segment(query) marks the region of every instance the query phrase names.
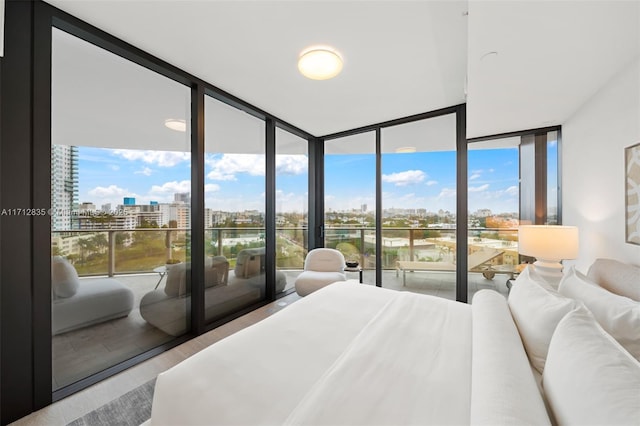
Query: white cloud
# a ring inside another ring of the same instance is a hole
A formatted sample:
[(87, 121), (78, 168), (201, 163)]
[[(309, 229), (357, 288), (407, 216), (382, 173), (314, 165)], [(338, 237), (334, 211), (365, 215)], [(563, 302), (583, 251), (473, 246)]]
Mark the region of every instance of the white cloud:
[(489, 184), (485, 184), (480, 186), (475, 187), (469, 186), (468, 188), (468, 192), (481, 192), (485, 191), (489, 188)]
[(214, 156), (210, 157), (204, 162), (213, 169), (207, 175), (208, 179), (226, 181), (237, 180), (235, 175), (239, 173), (245, 173), (254, 176), (265, 176), (265, 156), (261, 154), (224, 154), (221, 156)]
[(141, 174), (146, 176), (150, 176), (152, 173), (152, 169), (148, 168), (149, 167), (145, 167), (141, 170), (133, 172), (135, 173), (133, 174)]
[(131, 161), (135, 161), (139, 160), (149, 164), (155, 164), (161, 167), (172, 167), (182, 162), (189, 161), (191, 157), (189, 152), (160, 151), (140, 150), (135, 150), (117, 149), (112, 151), (113, 154)]
[(276, 174), (281, 175), (298, 175), (302, 174), (306, 172), (308, 168), (308, 160), (307, 156), (303, 155), (276, 155)]
[(504, 192), (510, 196), (518, 196), (519, 194), (519, 190), (518, 186), (509, 186)]
[(112, 164), (114, 165), (110, 165), (109, 168), (114, 171), (118, 171), (120, 170), (120, 166), (118, 165)]
[(432, 186), (438, 184), (438, 181), (434, 180), (430, 180), (426, 182), (427, 187), (428, 186)]
[(276, 193), (276, 210), (278, 213), (291, 212), (305, 212), (308, 208), (308, 198), (306, 193), (301, 194), (297, 194), (293, 192), (286, 192), (277, 188)]
[(406, 186), (412, 184), (416, 184), (424, 181), (427, 176), (423, 171), (419, 170), (407, 170), (409, 171), (400, 172), (382, 176), (382, 181), (395, 184), (395, 186)]
[(115, 185), (111, 185), (107, 187), (101, 187), (99, 186), (88, 191), (89, 195), (100, 198), (108, 198), (130, 196), (129, 190), (121, 188)]
[(456, 196), (456, 189), (452, 188), (443, 188), (437, 198), (451, 198)]
[(181, 193), (191, 192), (191, 180), (184, 180), (179, 182), (175, 181), (167, 182), (162, 185), (153, 185), (150, 191), (150, 194), (159, 195)]
[[(211, 169), (207, 175), (210, 180), (233, 181), (237, 180), (236, 175), (244, 173), (253, 176), (265, 176), (265, 156), (261, 154), (224, 154), (220, 156), (211, 156), (204, 161)], [(308, 158), (304, 155), (276, 155), (276, 174), (281, 175), (298, 175), (306, 173), (308, 169)]]
[(481, 177), (481, 174), (479, 173), (476, 173), (472, 174), (469, 178), (469, 180), (473, 180), (477, 179)]
[(220, 190), (221, 189), (220, 185), (216, 184), (205, 184), (204, 190), (206, 191), (204, 192), (215, 192)]

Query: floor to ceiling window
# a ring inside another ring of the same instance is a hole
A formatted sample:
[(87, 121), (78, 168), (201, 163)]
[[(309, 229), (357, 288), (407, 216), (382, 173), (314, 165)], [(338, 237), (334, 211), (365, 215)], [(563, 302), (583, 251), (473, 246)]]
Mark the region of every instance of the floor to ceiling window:
[(308, 184), (309, 159), (308, 154), (308, 141), (285, 130), (276, 127), (276, 192), (275, 196), (276, 216), (276, 294), (294, 288), (295, 279), (303, 268), (306, 254), (308, 250), (308, 207), (309, 203)]
[(389, 127), (382, 129), (381, 146), (382, 166), (381, 170), (382, 192), (382, 286), (391, 288), (435, 295), (455, 300), (456, 296), (456, 191), (456, 126), (455, 113)]
[(506, 280), (512, 277), (519, 262), (517, 239), (517, 228), (519, 224), (519, 153), (520, 137), (514, 137), (471, 143), (468, 147), (468, 201), (469, 215), (468, 300), (472, 300), (474, 294), (479, 290), (487, 288), (507, 294)]
[(559, 197), (559, 180), (558, 159), (561, 151), (558, 142), (560, 129), (550, 130), (543, 129), (536, 131), (520, 132), (505, 136), (487, 137), (471, 140), (468, 146), (469, 271), (468, 282), (468, 300), (472, 300), (473, 293), (484, 288), (495, 289), (506, 296), (512, 281), (524, 267), (519, 263), (532, 260), (521, 256), (518, 251), (518, 226), (522, 224), (561, 224), (561, 215)]
[[(364, 283), (375, 284), (376, 256), (376, 143), (375, 131), (358, 134), (325, 141), (324, 173), (325, 211), (324, 236), (325, 246), (341, 251), (347, 261), (357, 261), (364, 270)], [(355, 275), (347, 278), (357, 279)]]
[(205, 254), (205, 321), (211, 322), (264, 299), (266, 288), (265, 261), (265, 122), (240, 110), (207, 95), (205, 99)]
[[(180, 84), (60, 30), (52, 29), (51, 238), (53, 390), (57, 390), (169, 341), (189, 329), (188, 299), (180, 297), (188, 291), (185, 285), (190, 254), (190, 88)], [(170, 304), (174, 317), (166, 316), (166, 304)]]

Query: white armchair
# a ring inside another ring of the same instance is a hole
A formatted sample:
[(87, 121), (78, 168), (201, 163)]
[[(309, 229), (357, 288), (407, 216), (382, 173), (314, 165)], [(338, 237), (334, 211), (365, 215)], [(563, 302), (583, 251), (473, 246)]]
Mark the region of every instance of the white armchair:
[(296, 279), (295, 284), (296, 292), (301, 296), (305, 296), (325, 286), (338, 281), (346, 281), (346, 275), (344, 274), (345, 260), (344, 256), (338, 250), (327, 248), (318, 248), (310, 251), (305, 258), (304, 266), (304, 270)]

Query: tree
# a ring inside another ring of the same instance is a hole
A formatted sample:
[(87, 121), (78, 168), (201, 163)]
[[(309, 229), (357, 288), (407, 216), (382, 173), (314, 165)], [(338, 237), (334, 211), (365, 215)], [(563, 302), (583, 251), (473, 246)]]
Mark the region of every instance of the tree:
[(106, 234), (102, 233), (98, 233), (91, 238), (90, 241), (94, 248), (99, 252), (104, 252), (104, 250), (108, 249), (108, 240)]

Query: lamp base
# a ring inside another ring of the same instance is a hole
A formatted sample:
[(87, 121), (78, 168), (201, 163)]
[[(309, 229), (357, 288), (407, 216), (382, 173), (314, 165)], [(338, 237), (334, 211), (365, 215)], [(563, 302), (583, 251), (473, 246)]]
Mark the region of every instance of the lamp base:
[(533, 263), (533, 265), (537, 273), (541, 276), (550, 284), (557, 289), (559, 283), (563, 276), (563, 265), (557, 260), (551, 260), (539, 259)]

